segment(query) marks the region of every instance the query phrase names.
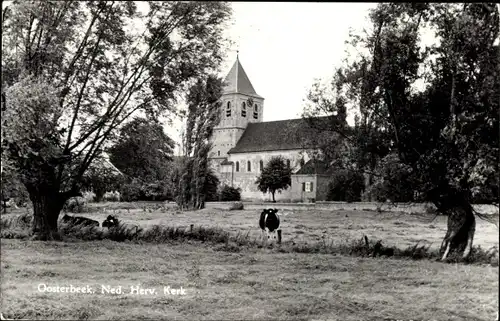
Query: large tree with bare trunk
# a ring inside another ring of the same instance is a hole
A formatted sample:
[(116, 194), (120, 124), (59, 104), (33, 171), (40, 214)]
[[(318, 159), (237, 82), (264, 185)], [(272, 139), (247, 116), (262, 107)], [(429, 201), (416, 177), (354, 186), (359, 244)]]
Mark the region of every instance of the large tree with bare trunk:
[[(456, 4), (396, 3), (378, 5), (370, 14), (372, 28), (362, 34), (352, 34), (350, 44), (360, 55), (348, 57), (344, 66), (334, 76), (331, 98), (316, 86), (309, 96), (310, 102), (306, 116), (337, 113), (337, 100), (359, 108), (355, 126), (348, 138), (352, 143), (354, 159), (358, 166), (369, 170), (370, 164), (364, 161), (379, 150), (383, 154), (394, 153), (403, 164), (409, 168), (411, 179), (422, 200), (434, 202), (440, 212), (448, 215), (448, 229), (441, 247), (444, 259), (452, 252), (457, 252), (465, 259), (470, 255), (475, 231), (475, 212), (471, 205), (471, 197), (485, 189), (492, 189), (498, 183), (500, 86), (499, 8), (497, 4), (481, 3)], [(421, 40), (423, 32), (436, 38), (436, 43), (426, 46)], [(343, 132), (342, 126), (334, 126), (334, 130)], [(366, 146), (380, 146), (374, 149)]]
[(174, 111), (179, 95), (193, 80), (213, 72), (220, 66), (225, 43), (223, 31), (231, 12), (228, 4), (219, 2), (153, 1), (143, 2), (109, 1), (14, 1), (2, 9), (2, 148), (28, 191), (34, 208), (34, 221), (33, 230), (35, 239), (59, 239), (57, 221), (61, 208), (68, 198), (78, 194), (84, 174), (90, 165), (101, 153), (107, 142), (130, 116), (139, 113), (147, 117), (158, 118)]

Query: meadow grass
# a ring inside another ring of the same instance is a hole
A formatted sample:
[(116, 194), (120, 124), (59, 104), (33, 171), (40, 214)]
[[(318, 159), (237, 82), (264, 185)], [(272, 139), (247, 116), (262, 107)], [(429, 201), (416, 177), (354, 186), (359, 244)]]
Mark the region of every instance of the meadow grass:
[[(8, 318), (43, 319), (217, 319), (221, 320), (244, 319), (318, 319), (341, 320), (379, 320), (384, 318), (442, 320), (493, 320), (498, 302), (498, 268), (473, 265), (445, 264), (427, 260), (413, 261), (382, 258), (369, 258), (313, 253), (280, 253), (270, 249), (246, 248), (236, 253), (218, 250), (218, 246), (188, 242), (166, 244), (115, 242), (109, 240), (82, 242), (37, 242), (2, 239), (2, 312)], [(42, 293), (36, 289), (41, 283), (51, 286), (89, 286), (96, 292), (92, 294)], [(130, 295), (130, 286), (157, 289), (156, 295)], [(164, 295), (163, 286), (186, 289), (186, 296)], [(102, 293), (102, 286), (123, 287), (123, 294)]]
[[(117, 229), (88, 228), (84, 229), (59, 225), (66, 242), (29, 242), (30, 215), (26, 214), (1, 215), (2, 313), (7, 318), (43, 319), (287, 319), (372, 320), (387, 318), (402, 319), (461, 320), (492, 320), (498, 310), (498, 268), (488, 264), (491, 246), (498, 246), (498, 231), (495, 226), (478, 220), (472, 264), (444, 264), (434, 260), (439, 257), (433, 241), (439, 243), (446, 230), (445, 220), (438, 218), (432, 221), (422, 217), (361, 211), (320, 211), (296, 212), (283, 219), (284, 241), (281, 245), (261, 246), (257, 211), (221, 211), (207, 210), (188, 212), (163, 209), (150, 211), (139, 208), (116, 212), (122, 223)], [(68, 286), (91, 286), (96, 292), (91, 294), (41, 293), (36, 289), (40, 283)], [(156, 295), (132, 295), (129, 288), (136, 285), (157, 289)], [(186, 288), (186, 296), (163, 295), (163, 286)], [(100, 293), (103, 286), (123, 286), (124, 294)], [(109, 213), (95, 212), (77, 214), (102, 221)]]

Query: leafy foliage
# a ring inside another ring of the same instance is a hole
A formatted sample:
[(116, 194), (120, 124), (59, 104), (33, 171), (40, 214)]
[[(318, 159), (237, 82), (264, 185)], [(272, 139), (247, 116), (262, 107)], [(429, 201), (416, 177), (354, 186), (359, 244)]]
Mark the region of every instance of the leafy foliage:
[[(462, 215), (466, 215), (468, 224), (464, 229), (472, 229), (474, 218), (470, 204), (471, 198), (498, 178), (499, 132), (498, 111), (500, 107), (500, 48), (499, 44), (500, 18), (499, 10), (496, 4), (488, 3), (440, 4), (418, 3), (382, 3), (369, 13), (373, 28), (360, 35), (352, 35), (348, 45), (356, 48), (359, 55), (346, 60), (345, 66), (337, 71), (333, 83), (334, 89), (341, 88), (336, 93), (336, 100), (344, 99), (352, 105), (359, 106), (359, 115), (356, 120), (357, 137), (351, 137), (360, 152), (356, 158), (359, 168), (374, 170), (379, 159), (394, 152), (410, 171), (413, 184), (421, 200), (433, 202), (442, 213), (459, 213), (452, 218), (459, 220)], [(435, 44), (426, 47), (420, 40), (420, 33), (424, 27), (434, 33), (438, 40)], [(457, 248), (463, 244), (457, 241), (452, 244)], [(367, 146), (381, 146), (378, 150)], [(460, 224), (449, 224), (452, 229)], [(470, 248), (463, 256), (470, 255)]]
[(236, 188), (226, 185), (225, 185), (220, 189), (219, 196), (219, 200), (222, 201), (240, 201), (241, 199), (241, 190), (240, 188)]
[(216, 186), (220, 183), (212, 169), (209, 167), (208, 156), (212, 146), (210, 140), (213, 134), (213, 129), (219, 123), (220, 108), (221, 104), (220, 99), (222, 92), (223, 80), (214, 76), (210, 76), (205, 79), (199, 79), (190, 89), (187, 96), (188, 106), (188, 112), (185, 132), (183, 136), (184, 152), (183, 163), (178, 175), (177, 185), (179, 186), (177, 194), (177, 203), (182, 207), (186, 207), (198, 209), (204, 208), (206, 199), (214, 199), (216, 194)]
[[(358, 48), (359, 55), (346, 60), (346, 65), (334, 74), (330, 96), (314, 87), (311, 91), (308, 113), (342, 113), (344, 108), (340, 102), (359, 107), (354, 129), (351, 133), (338, 127), (332, 129), (346, 135), (353, 147), (351, 155), (355, 165), (369, 172), (374, 171), (380, 161), (390, 153), (396, 153), (401, 161), (409, 167), (416, 188), (420, 190), (423, 197), (429, 200), (430, 194), (426, 193), (434, 188), (462, 190), (471, 195), (485, 189), (485, 183), (494, 181), (498, 150), (498, 122), (492, 121), (497, 117), (499, 88), (498, 8), (491, 4), (411, 4), (381, 4), (371, 12), (372, 30), (363, 35), (352, 34), (349, 45)], [(419, 33), (423, 27), (433, 28), (440, 42), (431, 46), (425, 46), (420, 42)], [(416, 86), (417, 81), (424, 82), (419, 90)]]
[(17, 206), (24, 205), (29, 200), (28, 195), (26, 189), (22, 184), (16, 174), (13, 170), (9, 168), (8, 164), (2, 160), (1, 186), (1, 198), (2, 206), (5, 206), (4, 202), (14, 199)]
[(160, 123), (142, 118), (135, 118), (121, 128), (117, 143), (109, 148), (110, 160), (120, 171), (129, 177), (140, 178), (146, 181), (151, 181), (164, 180), (169, 174), (168, 170), (170, 162), (172, 158), (175, 142), (164, 133), (163, 127)]
[(126, 202), (141, 201), (163, 201), (172, 199), (168, 185), (161, 181), (159, 182), (147, 182), (138, 178), (133, 178), (128, 183), (122, 184), (119, 190), (120, 194), (122, 200)]
[(63, 207), (63, 211), (67, 212), (78, 213), (82, 213), (86, 211), (87, 207), (87, 202), (85, 198), (81, 197), (73, 197), (69, 199), (68, 199), (64, 205)]
[(122, 127), (116, 143), (108, 150), (111, 162), (127, 177), (126, 182), (120, 186), (125, 200), (130, 201), (145, 200), (143, 201), (172, 199), (171, 192), (172, 186), (170, 186), (168, 178), (172, 173), (172, 158), (174, 141), (164, 133), (163, 127), (160, 123), (150, 119), (140, 118), (135, 118)]
[(413, 180), (412, 169), (400, 161), (397, 154), (389, 154), (378, 163), (375, 172), (378, 174), (374, 184), (370, 186), (367, 192), (371, 199), (381, 202), (388, 200), (395, 202), (410, 202), (415, 200), (415, 188), (416, 184)]
[(264, 193), (270, 192), (272, 194), (273, 202), (275, 202), (275, 192), (277, 191), (286, 190), (291, 184), (291, 176), (292, 170), (287, 164), (285, 160), (282, 156), (275, 156), (277, 157), (272, 157), (263, 169), (261, 173), (257, 179), (256, 183), (259, 190)]
[(341, 201), (352, 202), (361, 201), (361, 195), (364, 189), (364, 179), (363, 175), (358, 172), (353, 171), (349, 170), (339, 170), (334, 172), (332, 176), (332, 181), (329, 183), (328, 188), (327, 201)]
[(217, 201), (219, 198), (218, 190), (220, 182), (217, 176), (213, 170), (209, 169), (205, 177), (205, 186), (204, 190), (205, 196), (205, 201), (209, 202), (212, 201)]
[(131, 115), (141, 113), (154, 120), (174, 111), (179, 95), (191, 81), (213, 72), (220, 66), (224, 45), (223, 30), (230, 13), (229, 5), (221, 2), (147, 2), (139, 11), (135, 2), (89, 1), (12, 1), (2, 11), (2, 97), (5, 107), (2, 111), (2, 146), (18, 172), (20, 179), (26, 187), (35, 206), (34, 230), (43, 238), (53, 238), (57, 229), (57, 216), (66, 200), (79, 193), (83, 176), (96, 157), (100, 155), (109, 140)]

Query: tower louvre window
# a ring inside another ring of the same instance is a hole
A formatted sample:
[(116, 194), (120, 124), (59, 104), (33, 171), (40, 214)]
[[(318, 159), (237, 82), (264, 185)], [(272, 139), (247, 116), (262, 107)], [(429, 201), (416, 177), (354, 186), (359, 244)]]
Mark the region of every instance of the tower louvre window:
[(226, 117), (230, 117), (231, 115), (231, 104), (228, 100), (226, 110)]
[(258, 119), (258, 105), (256, 104), (254, 104), (253, 118), (256, 119)]
[(242, 102), (241, 116), (244, 117), (246, 117), (246, 103), (244, 102)]

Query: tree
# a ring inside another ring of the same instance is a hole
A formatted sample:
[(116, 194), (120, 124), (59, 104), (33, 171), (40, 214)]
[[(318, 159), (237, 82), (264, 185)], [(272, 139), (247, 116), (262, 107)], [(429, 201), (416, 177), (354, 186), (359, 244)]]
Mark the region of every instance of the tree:
[(415, 192), (414, 188), (416, 184), (413, 180), (414, 176), (410, 167), (400, 161), (398, 155), (393, 153), (386, 156), (378, 162), (375, 171), (377, 175), (374, 183), (370, 187), (369, 193), (375, 201), (384, 202), (388, 200), (394, 202), (412, 202), (415, 198)]
[[(163, 126), (157, 121), (153, 119), (135, 118), (123, 126), (120, 130), (119, 136), (116, 143), (108, 150), (111, 162), (128, 177), (126, 181), (122, 186), (122, 190), (130, 197), (126, 197), (127, 201), (140, 200), (163, 200), (168, 198), (170, 188), (168, 178), (171, 174), (173, 149), (175, 142), (164, 133)], [(137, 193), (129, 193), (136, 188), (138, 188)], [(131, 194), (136, 194), (138, 198), (132, 197)]]
[(121, 128), (118, 140), (116, 144), (109, 148), (110, 161), (123, 173), (129, 177), (140, 178), (146, 181), (151, 181), (165, 180), (168, 175), (169, 164), (172, 160), (173, 150), (175, 142), (164, 133), (163, 126), (159, 123), (153, 120), (149, 120), (142, 118), (135, 118)]
[(286, 190), (291, 184), (291, 176), (292, 170), (287, 164), (284, 158), (280, 156), (275, 156), (277, 157), (272, 157), (263, 169), (256, 182), (258, 188), (261, 192), (265, 193), (270, 192), (272, 195), (273, 202), (275, 202), (275, 191), (281, 192), (281, 190)]
[(182, 207), (187, 207), (196, 209), (200, 209), (204, 208), (206, 199), (208, 194), (213, 193), (213, 183), (218, 181), (218, 180), (209, 166), (208, 159), (208, 155), (211, 149), (211, 145), (210, 141), (213, 134), (213, 130), (220, 120), (220, 109), (221, 107), (220, 98), (222, 94), (223, 80), (214, 76), (210, 76), (205, 79), (199, 79), (190, 89), (187, 96), (188, 110), (185, 132), (183, 136), (184, 153), (182, 171), (179, 178), (179, 193), (177, 199), (178, 204)]
[(361, 201), (361, 195), (364, 189), (364, 179), (362, 175), (357, 172), (342, 169), (334, 172), (332, 176), (332, 180), (329, 184), (328, 189), (327, 200), (332, 201), (343, 201), (352, 202)]
[[(484, 188), (487, 182), (493, 181), (498, 168), (499, 125), (498, 118), (500, 88), (499, 11), (495, 4), (482, 3), (464, 4), (391, 3), (378, 5), (369, 15), (374, 28), (363, 35), (352, 35), (350, 43), (361, 53), (339, 70), (335, 84), (343, 88), (339, 94), (370, 117), (356, 120), (360, 126), (370, 130), (365, 132), (365, 141), (379, 141), (381, 147), (397, 154), (402, 163), (408, 166), (415, 186), (421, 196), (420, 200), (433, 202), (441, 213), (448, 215), (448, 230), (441, 250), (448, 254), (451, 250), (461, 253), (464, 260), (469, 256), (475, 231), (475, 219), (470, 197)], [(424, 46), (420, 41), (419, 34), (423, 27), (434, 31), (439, 42), (429, 47)], [(425, 84), (420, 89), (416, 87), (417, 81)], [(367, 126), (369, 119), (376, 119), (371, 121), (372, 127)]]
[(136, 2), (112, 1), (14, 1), (2, 11), (2, 102), (6, 105), (2, 109), (2, 145), (28, 191), (34, 207), (34, 239), (59, 239), (56, 220), (65, 201), (79, 192), (83, 175), (93, 161), (103, 150), (120, 125), (132, 115), (140, 113), (156, 118), (173, 111), (180, 92), (193, 80), (215, 71), (220, 66), (224, 47), (223, 28), (230, 15), (229, 5), (221, 2), (142, 2), (141, 11), (136, 6)]

